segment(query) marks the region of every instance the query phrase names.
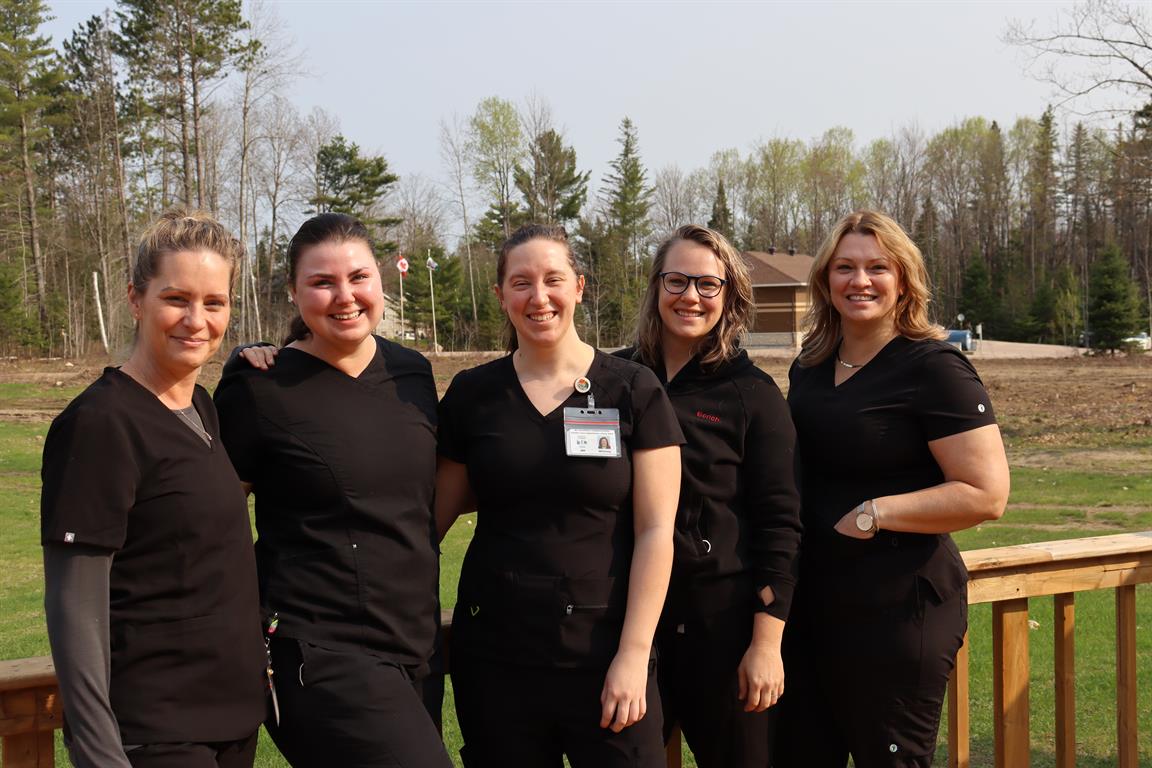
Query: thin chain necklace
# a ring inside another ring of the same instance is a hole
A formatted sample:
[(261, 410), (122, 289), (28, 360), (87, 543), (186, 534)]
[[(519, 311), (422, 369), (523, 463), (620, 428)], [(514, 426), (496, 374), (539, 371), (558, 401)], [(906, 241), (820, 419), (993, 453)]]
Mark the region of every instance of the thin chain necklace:
[(185, 413), (185, 409), (171, 409), (177, 414), (191, 427), (196, 434), (206, 441), (210, 448), (213, 441), (212, 436), (192, 419), (192, 418)]
[(838, 364), (843, 367), (849, 369), (855, 369), (863, 367), (864, 363), (859, 364), (855, 364), (844, 361), (840, 356), (839, 348), (838, 346), (835, 357)]

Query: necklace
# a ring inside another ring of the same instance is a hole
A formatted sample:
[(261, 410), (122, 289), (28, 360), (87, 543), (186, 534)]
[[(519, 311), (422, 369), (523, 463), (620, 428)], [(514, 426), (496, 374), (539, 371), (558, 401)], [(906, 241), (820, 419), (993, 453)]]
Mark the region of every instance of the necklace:
[[(211, 447), (213, 439), (211, 435), (199, 424), (186, 413), (186, 409), (171, 409), (177, 414), (192, 428), (195, 433), (199, 436)], [(193, 405), (188, 408), (194, 408)]]
[(848, 369), (855, 369), (863, 367), (864, 364), (855, 364), (844, 361), (840, 356), (838, 348), (835, 356), (837, 363), (841, 366)]

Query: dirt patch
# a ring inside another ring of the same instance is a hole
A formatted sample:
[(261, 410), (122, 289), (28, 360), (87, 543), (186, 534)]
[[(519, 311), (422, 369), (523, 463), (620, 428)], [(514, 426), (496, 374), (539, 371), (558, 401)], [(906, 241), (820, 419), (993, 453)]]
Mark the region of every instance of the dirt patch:
[[(1147, 467), (1152, 458), (1152, 356), (1072, 357), (1049, 359), (972, 359), (989, 392), (1014, 463), (1026, 466), (1077, 466), (1108, 471), (1128, 471)], [(97, 378), (107, 362), (104, 358), (78, 361), (50, 360), (0, 361), (0, 382), (34, 383), (45, 387), (43, 402), (0, 403), (0, 419), (49, 420), (57, 411), (51, 392), (58, 380), (67, 386), (79, 386)], [(443, 354), (431, 359), (438, 389), (442, 394), (457, 372), (495, 358), (499, 353)], [(753, 351), (754, 359), (786, 391), (790, 356), (786, 351)], [(207, 366), (200, 379), (211, 388), (219, 377), (221, 363), (218, 359)]]

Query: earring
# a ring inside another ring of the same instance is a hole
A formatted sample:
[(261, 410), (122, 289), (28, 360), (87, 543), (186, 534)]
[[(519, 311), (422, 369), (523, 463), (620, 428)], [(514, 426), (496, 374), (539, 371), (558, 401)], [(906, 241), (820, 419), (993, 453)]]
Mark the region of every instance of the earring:
[(290, 293), (287, 297), (287, 300), (290, 305), (294, 305), (294, 298)]

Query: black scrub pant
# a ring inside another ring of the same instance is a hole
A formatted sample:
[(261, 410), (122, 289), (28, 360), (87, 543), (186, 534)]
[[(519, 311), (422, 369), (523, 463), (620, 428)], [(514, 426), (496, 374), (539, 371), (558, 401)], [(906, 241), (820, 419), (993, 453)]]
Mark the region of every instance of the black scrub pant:
[(419, 686), (403, 668), (362, 652), (328, 649), (279, 635), (271, 643), (271, 655), (280, 710), (279, 726), (271, 719), (265, 724), (276, 745), (293, 768), (450, 768), (451, 764), (440, 737), (421, 700)]
[(857, 768), (926, 768), (932, 764), (947, 681), (967, 627), (967, 599), (964, 589), (941, 602), (921, 580), (916, 579), (914, 591), (904, 603), (875, 609), (840, 604), (828, 595), (797, 595), (784, 636), (785, 692), (781, 701), (773, 768), (845, 768), (850, 753)]
[(148, 744), (126, 749), (126, 755), (133, 768), (249, 768), (253, 766), (258, 743), (258, 731), (246, 738), (234, 741), (206, 743), (170, 743)]
[(600, 698), (604, 681), (604, 671), (592, 670), (518, 667), (453, 655), (451, 672), (457, 715), (464, 742), (461, 757), (465, 768), (562, 768), (565, 754), (572, 768), (662, 768), (666, 765), (662, 737), (662, 719), (654, 663), (650, 664), (646, 716), (618, 733), (600, 727), (601, 709)]
[(738, 668), (751, 640), (753, 615), (745, 605), (707, 618), (676, 624), (662, 624), (657, 636), (659, 684), (665, 719), (664, 737), (666, 742), (677, 722), (699, 768), (767, 768), (775, 729), (776, 707), (760, 712), (744, 712), (744, 702), (739, 699)]

